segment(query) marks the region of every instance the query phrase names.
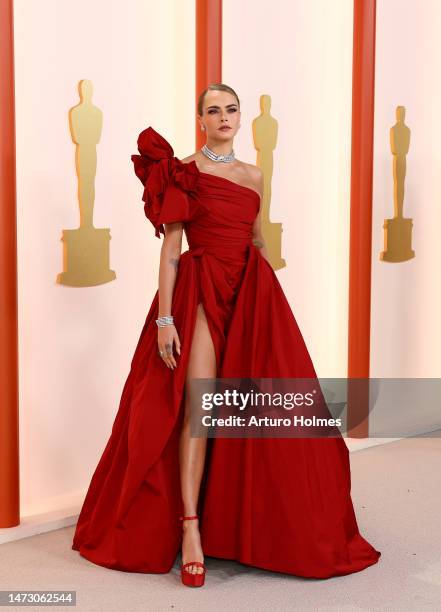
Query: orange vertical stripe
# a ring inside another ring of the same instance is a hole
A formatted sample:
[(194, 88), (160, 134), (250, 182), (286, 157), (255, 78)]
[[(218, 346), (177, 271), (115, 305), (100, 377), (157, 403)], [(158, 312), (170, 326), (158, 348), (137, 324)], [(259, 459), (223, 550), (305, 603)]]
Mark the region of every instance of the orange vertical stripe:
[[(348, 378), (368, 378), (370, 361), (371, 268), (373, 154), (374, 122), (376, 0), (354, 0), (353, 61), (352, 114), (351, 200), (350, 209), (349, 297), (348, 346)], [(364, 385), (348, 385), (348, 428), (352, 437), (365, 437), (368, 432), (368, 388), (366, 380)]]
[(16, 221), (15, 127), (13, 9), (13, 0), (1, 0), (0, 5), (0, 527), (10, 527), (19, 524), (19, 451), (18, 428), (18, 336), (17, 313), (17, 256)]
[[(195, 108), (200, 94), (211, 83), (221, 82), (222, 78), (222, 0), (196, 0), (196, 97)], [(196, 119), (196, 148), (200, 148), (205, 142), (205, 134), (200, 131), (200, 127)]]

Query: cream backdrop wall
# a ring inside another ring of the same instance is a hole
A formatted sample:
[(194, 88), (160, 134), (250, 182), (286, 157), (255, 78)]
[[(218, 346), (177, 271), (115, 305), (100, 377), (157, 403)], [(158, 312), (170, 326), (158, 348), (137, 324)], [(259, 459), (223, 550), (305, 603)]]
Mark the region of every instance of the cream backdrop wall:
[(272, 187), (271, 222), (283, 222), (282, 255), (288, 265), (277, 273), (309, 349), (318, 374), (322, 377), (347, 376), (348, 263), (349, 231), (353, 0), (340, 0), (336, 3), (328, 0), (256, 2), (252, 0), (223, 0), (223, 80), (236, 90), (242, 102), (242, 127), (237, 138), (237, 151), (241, 157), (254, 163), (257, 156), (252, 142), (251, 122), (260, 113), (259, 98), (264, 93), (272, 97), (271, 115), (278, 121), (279, 130), (277, 147), (274, 153), (274, 167)]
[[(373, 222), (371, 372), (374, 377), (439, 377), (441, 370), (441, 296), (439, 231), (441, 226), (441, 165), (439, 108), (441, 103), (441, 85), (438, 76), (441, 69), (441, 44), (439, 34), (441, 30), (441, 3), (437, 0), (426, 0), (422, 3), (415, 0), (377, 0), (376, 88), (374, 150), (374, 201)], [(410, 150), (407, 159), (407, 170), (405, 182), (404, 216), (413, 218), (413, 244), (415, 258), (399, 264), (384, 263), (379, 260), (379, 254), (383, 249), (383, 220), (393, 217), (392, 157), (390, 152), (389, 129), (395, 122), (395, 107), (402, 104), (406, 109), (405, 123), (411, 130)], [(413, 407), (421, 410), (424, 406), (423, 398), (416, 398)]]
[[(194, 151), (194, 2), (190, 0), (131, 0), (127, 4), (116, 0), (101, 1), (15, 0), (15, 58), (17, 129), (20, 415), (21, 508), (23, 516), (76, 504), (82, 496), (109, 435), (135, 346), (156, 288), (160, 244), (142, 210), (142, 185), (134, 174), (130, 155), (136, 152), (136, 136), (150, 123), (176, 146), (177, 155), (183, 157)], [(62, 269), (61, 229), (78, 227), (77, 185), (74, 162), (75, 148), (69, 135), (68, 110), (78, 103), (78, 81), (87, 78), (94, 83), (93, 103), (103, 111), (104, 121), (98, 156), (94, 218), (95, 227), (111, 227), (110, 264), (118, 278), (109, 284), (81, 289), (57, 285), (55, 278)]]

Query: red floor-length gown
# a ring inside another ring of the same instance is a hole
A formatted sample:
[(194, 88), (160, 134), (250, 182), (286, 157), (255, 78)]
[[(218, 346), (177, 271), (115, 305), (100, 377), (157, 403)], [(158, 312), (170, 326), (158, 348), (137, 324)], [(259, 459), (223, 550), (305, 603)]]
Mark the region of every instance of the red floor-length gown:
[[(156, 292), (136, 347), (109, 440), (91, 480), (77, 524), (72, 547), (90, 561), (109, 568), (132, 572), (161, 573), (171, 571), (180, 548), (182, 533), (178, 444), (184, 405), (184, 383), (198, 303), (202, 301), (215, 348), (218, 378), (261, 377), (317, 377), (309, 353), (293, 314), (272, 267), (252, 243), (252, 226), (261, 204), (258, 192), (225, 178), (200, 171), (194, 161), (186, 164), (177, 159), (170, 144), (150, 126), (138, 136), (139, 155), (132, 155), (135, 172), (144, 185), (145, 212), (160, 239), (164, 223), (183, 222), (189, 248), (180, 257), (171, 309), (182, 346), (175, 371), (166, 367), (157, 352), (158, 291)], [(305, 577), (322, 578), (356, 572), (376, 563), (381, 555), (360, 535), (352, 504), (349, 453), (342, 437), (325, 438), (210, 438), (199, 508), (201, 537), (204, 555), (234, 560), (261, 568)]]

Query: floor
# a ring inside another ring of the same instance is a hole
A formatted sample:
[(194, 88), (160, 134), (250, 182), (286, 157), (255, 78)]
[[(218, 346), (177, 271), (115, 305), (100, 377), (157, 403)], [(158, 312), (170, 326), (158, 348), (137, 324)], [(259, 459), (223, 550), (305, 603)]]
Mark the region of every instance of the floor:
[[(197, 589), (186, 588), (179, 582), (178, 559), (171, 573), (164, 575), (134, 574), (105, 569), (89, 562), (70, 548), (74, 529), (70, 527), (0, 545), (0, 577), (2, 590), (76, 590), (77, 610), (91, 611), (122, 612), (176, 610), (256, 611), (303, 610), (351, 611), (372, 610), (402, 611), (441, 610), (441, 437), (423, 437), (401, 440), (351, 453), (352, 496), (361, 533), (382, 553), (379, 563), (356, 574), (324, 580), (313, 580), (278, 574), (245, 566), (238, 563), (207, 558), (207, 575), (205, 587)], [(32, 606), (25, 609), (43, 609)], [(67, 609), (58, 606), (51, 609)]]

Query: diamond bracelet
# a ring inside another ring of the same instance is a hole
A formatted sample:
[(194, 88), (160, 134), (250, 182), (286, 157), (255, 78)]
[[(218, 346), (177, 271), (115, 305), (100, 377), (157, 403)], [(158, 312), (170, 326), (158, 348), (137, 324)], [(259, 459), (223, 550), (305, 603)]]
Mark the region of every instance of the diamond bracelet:
[(163, 316), (156, 319), (156, 323), (158, 327), (163, 327), (169, 324), (173, 324), (173, 316)]

